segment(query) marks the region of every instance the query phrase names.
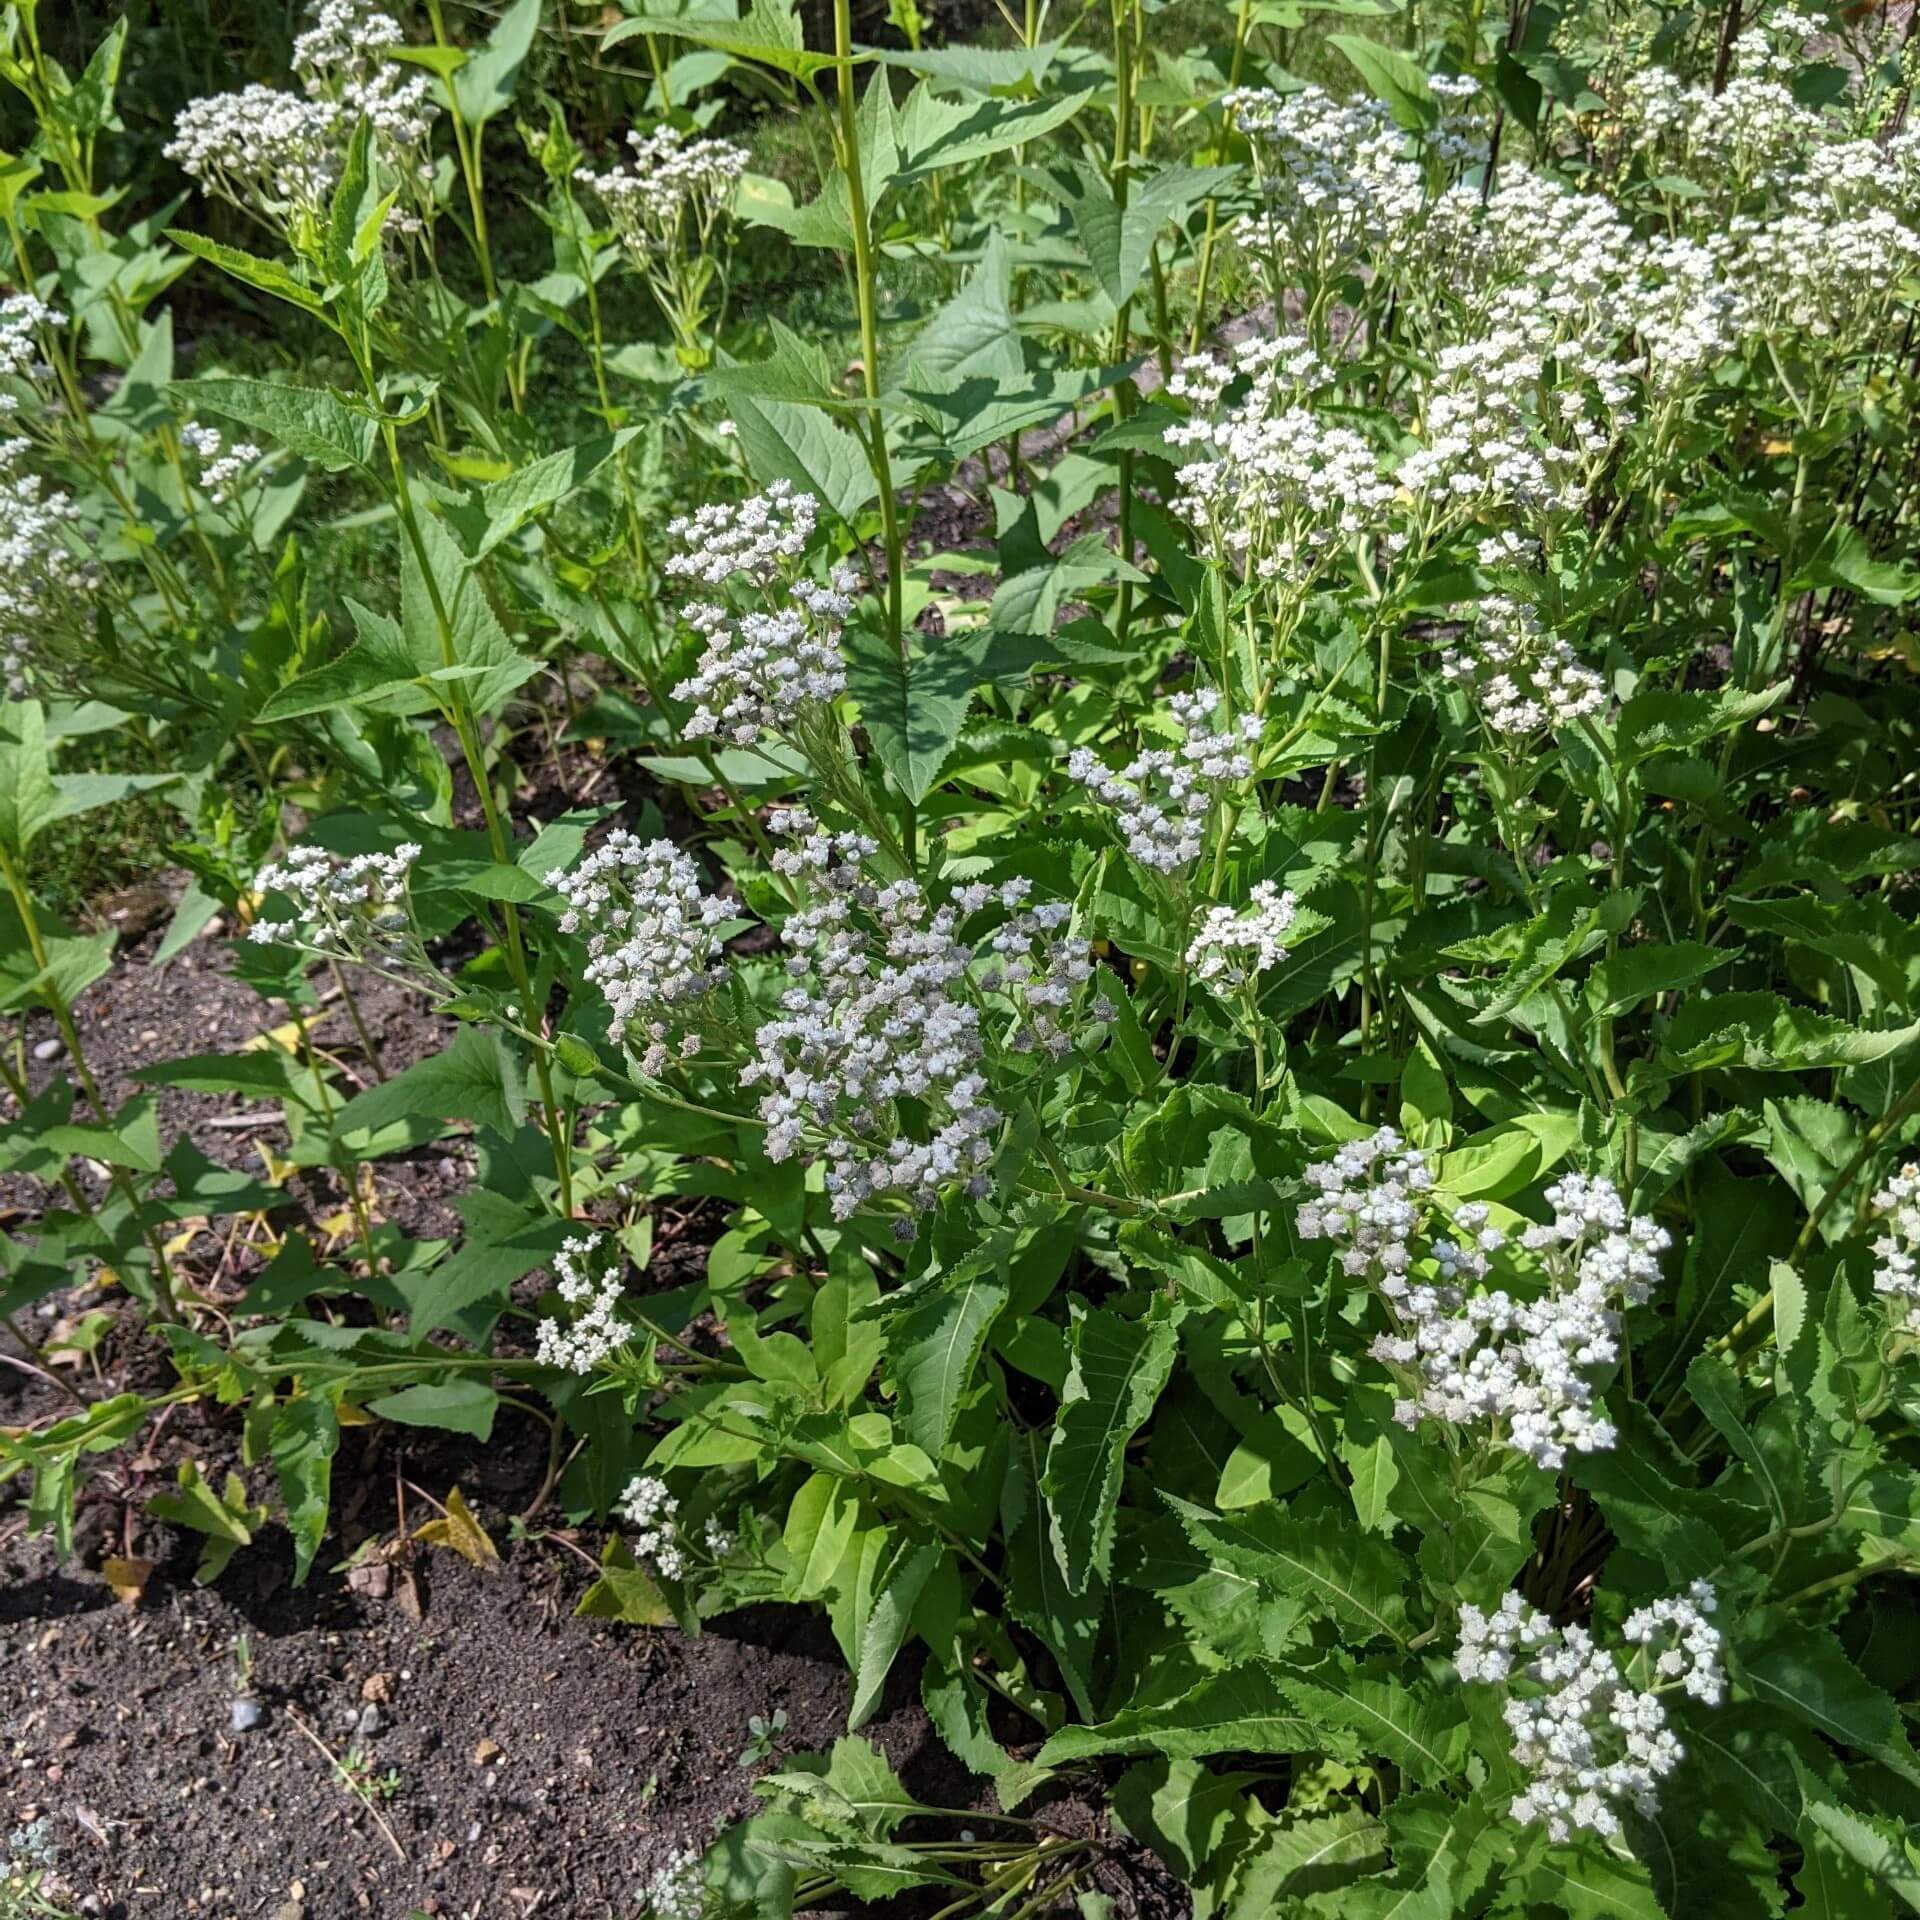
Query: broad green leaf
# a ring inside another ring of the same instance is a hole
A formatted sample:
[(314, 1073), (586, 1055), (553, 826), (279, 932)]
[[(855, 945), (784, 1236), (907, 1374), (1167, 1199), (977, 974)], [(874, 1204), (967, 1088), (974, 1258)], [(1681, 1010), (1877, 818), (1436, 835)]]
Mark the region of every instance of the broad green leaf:
[(330, 473), (369, 467), (379, 437), (376, 423), (364, 414), (351, 409), (333, 391), (236, 377), (210, 377), (173, 382), (167, 391), (176, 406), (186, 413), (213, 412), (269, 436), (302, 458)]
[(335, 1127), (340, 1136), (375, 1131), (399, 1119), (417, 1117), (449, 1122), (465, 1121), (511, 1138), (526, 1117), (524, 1071), (502, 1038), (476, 1028), (463, 1029), (444, 1051), (357, 1095), (339, 1113)]
[(183, 230), (170, 229), (166, 237), (187, 251), (245, 284), (290, 304), (331, 326), (326, 301), (279, 263)]
[(468, 126), (477, 128), (513, 104), (515, 77), (530, 51), (539, 24), (542, 0), (513, 0), (497, 18), (483, 45), (470, 52), (451, 77), (452, 94)]
[(449, 511), (448, 518), (469, 559), (479, 560), (535, 517), (566, 499), (635, 438), (639, 429), (626, 428), (545, 457), (486, 487), (471, 506)]
[(499, 1403), (499, 1393), (483, 1380), (472, 1376), (456, 1376), (444, 1381), (419, 1383), (367, 1402), (367, 1410), (386, 1420), (468, 1434), (483, 1442), (489, 1439)]
[(1439, 109), (1428, 83), (1426, 73), (1413, 59), (1382, 42), (1349, 34), (1334, 34), (1328, 38), (1354, 68), (1373, 95), (1387, 104), (1397, 124), (1408, 132), (1419, 132), (1438, 123)]
[(682, 38), (719, 50), (741, 60), (757, 63), (806, 80), (837, 62), (833, 54), (806, 51), (801, 21), (792, 0), (752, 0), (747, 13), (736, 21), (710, 16), (687, 18), (670, 15), (639, 15), (618, 21), (603, 37), (602, 46), (609, 49), (632, 37), (647, 34)]
[(1911, 1784), (1920, 1785), (1920, 1766), (1907, 1740), (1894, 1699), (1862, 1675), (1831, 1630), (1808, 1623), (1792, 1623), (1769, 1615), (1754, 1624), (1754, 1645), (1740, 1648), (1738, 1677), (1754, 1697), (1803, 1721), (1843, 1747), (1868, 1755)]

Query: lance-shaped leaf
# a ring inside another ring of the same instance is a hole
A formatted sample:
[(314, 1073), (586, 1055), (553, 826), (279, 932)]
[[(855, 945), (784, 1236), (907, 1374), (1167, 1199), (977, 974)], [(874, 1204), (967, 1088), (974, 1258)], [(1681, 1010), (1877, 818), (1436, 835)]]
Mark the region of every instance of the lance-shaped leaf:
[(925, 1296), (891, 1324), (889, 1338), (906, 1429), (913, 1442), (936, 1460), (950, 1439), (989, 1332), (1008, 1297), (1003, 1262), (989, 1253), (965, 1261), (938, 1291)]
[(1054, 1550), (1073, 1593), (1084, 1593), (1095, 1576), (1104, 1582), (1110, 1570), (1123, 1458), (1128, 1441), (1148, 1419), (1170, 1373), (1177, 1346), (1177, 1321), (1163, 1296), (1156, 1296), (1152, 1311), (1143, 1319), (1127, 1320), (1077, 1299), (1072, 1301), (1071, 1361), (1042, 1480)]
[(1083, 162), (1049, 176), (1072, 220), (1097, 281), (1117, 309), (1132, 299), (1142, 283), (1157, 239), (1168, 224), (1181, 221), (1230, 184), (1239, 172), (1236, 168), (1168, 165), (1131, 185), (1126, 205), (1121, 207), (1101, 172)]
[(1295, 1706), (1272, 1669), (1251, 1664), (1208, 1677), (1178, 1699), (1127, 1710), (1094, 1725), (1064, 1727), (1046, 1742), (1037, 1759), (1044, 1766), (1107, 1755), (1157, 1753), (1176, 1758), (1236, 1752), (1274, 1754), (1322, 1752), (1328, 1744), (1326, 1730)]

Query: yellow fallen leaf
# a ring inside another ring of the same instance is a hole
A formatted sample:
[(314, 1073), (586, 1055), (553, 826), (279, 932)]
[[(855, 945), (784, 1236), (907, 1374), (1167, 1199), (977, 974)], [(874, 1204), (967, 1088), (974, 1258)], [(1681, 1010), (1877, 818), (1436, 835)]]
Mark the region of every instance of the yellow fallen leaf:
[(341, 1427), (367, 1427), (377, 1424), (377, 1417), (363, 1407), (342, 1401), (337, 1407), (336, 1412), (338, 1423)]
[(248, 1038), (242, 1045), (242, 1051), (263, 1051), (276, 1047), (290, 1053), (297, 1051), (301, 1026), (296, 1022), (288, 1022)]
[(136, 1607), (143, 1595), (145, 1585), (153, 1570), (154, 1562), (142, 1557), (116, 1557), (107, 1557), (102, 1563), (102, 1575), (118, 1600), (129, 1608)]
[(445, 1515), (421, 1526), (413, 1536), (417, 1542), (451, 1548), (478, 1568), (489, 1569), (498, 1566), (499, 1556), (493, 1542), (471, 1510), (456, 1486), (447, 1495)]

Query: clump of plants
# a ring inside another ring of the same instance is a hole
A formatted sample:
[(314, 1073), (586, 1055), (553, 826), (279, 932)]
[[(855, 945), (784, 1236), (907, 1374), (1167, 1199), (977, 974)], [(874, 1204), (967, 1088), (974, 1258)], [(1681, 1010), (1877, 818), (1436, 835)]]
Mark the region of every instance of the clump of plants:
[[(21, 1315), (88, 1276), (138, 1301), (178, 1383), (79, 1400), (0, 1436), (0, 1470), (64, 1547), (82, 1475), (184, 1399), (233, 1407), (308, 1576), (353, 1426), (545, 1426), (549, 1500), (608, 1539), (587, 1612), (653, 1627), (769, 1600), (824, 1609), (850, 1672), (848, 1739), (801, 1756), (754, 1723), (762, 1811), (635, 1892), (673, 1920), (929, 1890), (943, 1913), (1099, 1910), (1106, 1844), (1048, 1828), (1049, 1789), (1088, 1780), (1211, 1914), (1879, 1915), (1916, 1900), (1913, 1584), (1920, 1561), (1920, 931), (1915, 931), (1914, 316), (1920, 281), (1919, 52), (1896, 18), (1633, 7), (1251, 9), (1170, 33), (1130, 0), (941, 47), (859, 44), (845, 0), (817, 46), (790, 5), (618, 18), (598, 47), (651, 46), (624, 158), (581, 145), (545, 72), (541, 0), (516, 0), (474, 44), (349, 0), (314, 13), (286, 81), (193, 102), (170, 135), (165, 213), (114, 226), (122, 23), (73, 75), (14, 0), (0, 65), (38, 131), (7, 172), (0, 758), (0, 963), (16, 1028), (58, 1036), (70, 1074), (7, 1060), (4, 1151), (46, 1204), (0, 1251), (19, 1364), (53, 1378)], [(156, 964), (223, 919), (228, 967), (262, 996), (262, 1043), (143, 1066), (131, 1101), (104, 1097), (83, 1010), (115, 947), (35, 899), (35, 844), (59, 822), (138, 791), (173, 810), (186, 886)], [(310, 355), (301, 381), (176, 362), (168, 291), (188, 274), (292, 328)], [(858, 1734), (909, 1659), (929, 1718), (996, 1810), (924, 1807)], [(277, 1104), (276, 1144), (242, 1172), (159, 1130), (152, 1088)], [(471, 1177), (453, 1242), (410, 1238), (382, 1203), (399, 1155), (455, 1135)], [(164, 1516), (208, 1535), (211, 1574), (267, 1523), (245, 1487), (184, 1472)], [(372, 979), (404, 992), (437, 1045), (389, 1073), (355, 999)], [(342, 499), (392, 533), (382, 566), (344, 586), (324, 569)], [(812, 193), (756, 169), (753, 140), (788, 115), (821, 147)], [(546, 253), (518, 279), (495, 244), (508, 162)], [(704, 1223), (697, 1278), (659, 1284), (654, 1238), (688, 1204)], [(795, 327), (756, 288), (800, 261), (825, 289)], [(91, 771), (116, 738), (171, 771)], [(314, 1037), (337, 1003), (360, 1052)]]

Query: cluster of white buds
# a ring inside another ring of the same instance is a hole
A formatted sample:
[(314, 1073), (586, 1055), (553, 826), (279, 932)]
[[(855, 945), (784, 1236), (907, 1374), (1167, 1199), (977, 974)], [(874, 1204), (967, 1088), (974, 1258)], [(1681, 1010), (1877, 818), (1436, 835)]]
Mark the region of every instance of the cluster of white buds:
[[(1393, 1319), (1392, 1328), (1376, 1336), (1369, 1351), (1406, 1383), (1395, 1416), (1409, 1428), (1433, 1418), (1455, 1427), (1489, 1427), (1495, 1439), (1551, 1470), (1563, 1466), (1567, 1453), (1606, 1450), (1615, 1443), (1615, 1430), (1598, 1409), (1591, 1373), (1617, 1360), (1619, 1310), (1644, 1301), (1660, 1277), (1658, 1255), (1671, 1243), (1665, 1231), (1643, 1217), (1631, 1217), (1610, 1181), (1569, 1174), (1545, 1192), (1555, 1219), (1526, 1229), (1521, 1244), (1542, 1256), (1549, 1288), (1538, 1298), (1522, 1301), (1502, 1289), (1467, 1291), (1467, 1284), (1484, 1281), (1505, 1239), (1478, 1202), (1454, 1210), (1450, 1234), (1427, 1240), (1431, 1171), (1421, 1151), (1407, 1148), (1394, 1128), (1383, 1128), (1306, 1171), (1316, 1195), (1301, 1206), (1295, 1224), (1302, 1239), (1331, 1239), (1340, 1249), (1344, 1273), (1373, 1280)], [(1411, 1274), (1424, 1252), (1438, 1270), (1438, 1282), (1415, 1281)]]
[(331, 104), (255, 83), (238, 91), (194, 99), (179, 114), (165, 154), (208, 191), (271, 223), (284, 222), (296, 213), (315, 215), (324, 207), (338, 175), (340, 157), (335, 142), (337, 111)]
[(219, 430), (194, 422), (182, 427), (179, 435), (180, 443), (202, 461), (200, 484), (214, 505), (224, 504), (235, 482), (264, 457), (262, 449), (249, 441), (227, 447)]
[(1883, 206), (1838, 216), (1823, 193), (1794, 195), (1787, 210), (1771, 220), (1740, 216), (1730, 221), (1724, 241), (1730, 268), (1762, 324), (1798, 331), (1820, 340), (1865, 341), (1888, 307), (1903, 278), (1920, 271), (1920, 234)]
[(1872, 1249), (1878, 1263), (1874, 1276), (1874, 1287), (1903, 1318), (1904, 1331), (1920, 1335), (1920, 1195), (1920, 1162), (1909, 1163), (1898, 1170), (1872, 1200), (1886, 1230), (1874, 1241)]
[(1366, 249), (1388, 247), (1408, 236), (1427, 206), (1424, 172), (1384, 103), (1369, 99), (1339, 102), (1315, 86), (1284, 95), (1266, 89), (1230, 91), (1223, 100), (1251, 139), (1264, 203), (1243, 223), (1237, 236), (1252, 251), (1269, 255), (1282, 279), (1325, 283)]
[[(1553, 320), (1517, 301), (1503, 302), (1495, 324), (1486, 335), (1442, 348), (1422, 400), (1420, 442), (1400, 463), (1398, 481), (1413, 494), (1430, 498), (1436, 507), (1506, 508), (1527, 515), (1572, 510), (1584, 495), (1575, 473), (1580, 453), (1546, 440), (1552, 427), (1570, 428), (1584, 444), (1578, 416), (1545, 422), (1532, 409), (1553, 361), (1567, 353)], [(1579, 388), (1565, 385), (1555, 397), (1584, 410)]]
[(1116, 827), (1130, 854), (1140, 863), (1162, 873), (1173, 874), (1201, 856), (1209, 814), (1222, 788), (1251, 779), (1255, 766), (1246, 748), (1261, 736), (1261, 721), (1248, 713), (1229, 731), (1212, 731), (1208, 724), (1221, 703), (1218, 691), (1204, 688), (1172, 695), (1167, 704), (1169, 717), (1183, 737), (1178, 748), (1144, 748), (1116, 775), (1089, 748), (1074, 748), (1068, 759), (1068, 775), (1116, 815)]
[(344, 857), (315, 846), (291, 847), (280, 862), (261, 868), (254, 881), (258, 893), (284, 893), (294, 905), (294, 916), (282, 921), (255, 920), (249, 936), (256, 943), (291, 942), (323, 953), (394, 958), (406, 952), (413, 937), (408, 886), (410, 871), (423, 849), (416, 843), (404, 843), (389, 853)]
[[(692, 1550), (679, 1515), (679, 1502), (661, 1478), (642, 1474), (629, 1481), (616, 1511), (636, 1530), (631, 1546), (636, 1559), (646, 1562), (658, 1576), (678, 1581), (687, 1575)], [(701, 1530), (700, 1547), (709, 1559), (720, 1560), (732, 1551), (735, 1539), (716, 1518), (709, 1517)]]
[(552, 1267), (557, 1290), (564, 1303), (579, 1310), (569, 1319), (543, 1318), (539, 1325), (536, 1358), (541, 1363), (585, 1375), (631, 1340), (633, 1330), (618, 1317), (617, 1309), (623, 1290), (624, 1264), (617, 1247), (606, 1250), (602, 1234), (568, 1237), (555, 1257)]
[[(420, 194), (431, 193), (433, 168), (429, 142), (439, 111), (428, 74), (408, 70), (389, 56), (404, 41), (400, 24), (371, 0), (319, 0), (311, 26), (294, 41), (292, 63), (310, 99), (332, 106), (336, 115), (334, 138), (343, 148), (359, 121), (368, 122), (379, 153)], [(390, 213), (388, 223), (401, 232), (418, 228), (415, 217)]]
[[(311, 25), (294, 42), (293, 67), (305, 92), (296, 93), (255, 83), (237, 91), (195, 99), (180, 113), (165, 153), (206, 189), (269, 224), (284, 225), (296, 215), (319, 216), (339, 176), (346, 148), (362, 121), (370, 126), (376, 151), (418, 197), (431, 194), (433, 167), (429, 141), (439, 110), (428, 74), (407, 71), (388, 57), (404, 38), (398, 22), (369, 0), (320, 0)], [(418, 219), (395, 209), (387, 218), (393, 231), (417, 230)]]
[(679, 1502), (662, 1479), (649, 1475), (635, 1476), (625, 1489), (617, 1511), (633, 1528), (632, 1550), (636, 1559), (649, 1564), (652, 1570), (665, 1579), (682, 1579), (689, 1565), (679, 1523)]
[[(52, 370), (42, 354), (42, 335), (60, 330), (68, 324), (68, 315), (28, 293), (15, 291), (0, 301), (0, 377), (23, 379), (36, 385), (52, 378)], [(0, 396), (0, 413), (17, 410), (17, 396)]]
[(1283, 942), (1295, 922), (1298, 902), (1290, 891), (1281, 891), (1273, 881), (1262, 881), (1253, 888), (1250, 903), (1244, 911), (1220, 905), (1210, 907), (1187, 951), (1186, 960), (1194, 980), (1218, 987), (1234, 988), (1285, 959), (1289, 951)]
[(791, 575), (816, 529), (819, 503), (812, 493), (796, 490), (788, 480), (775, 480), (764, 492), (737, 504), (709, 504), (670, 522), (666, 534), (682, 550), (666, 557), (665, 572), (671, 577), (693, 579), (715, 587), (740, 574), (763, 589), (784, 575)]
[(77, 511), (69, 494), (49, 488), (41, 477), (23, 469), (20, 463), (30, 447), (25, 439), (15, 438), (0, 443), (0, 668), (11, 696), (25, 696), (34, 662), (41, 658), (51, 637), (79, 640), (84, 626), (84, 595), (93, 570), (75, 550)]
[(646, 135), (634, 129), (626, 136), (633, 155), (628, 165), (597, 173), (587, 166), (576, 170), (575, 179), (598, 194), (624, 246), (641, 263), (684, 242), (704, 243), (730, 202), (733, 190), (752, 157), (745, 149), (721, 139), (692, 137), (667, 124)]
[(1391, 1299), (1404, 1295), (1416, 1240), (1424, 1231), (1433, 1175), (1423, 1151), (1409, 1147), (1395, 1128), (1384, 1125), (1370, 1136), (1342, 1144), (1330, 1159), (1308, 1167), (1304, 1176), (1316, 1195), (1298, 1208), (1295, 1228), (1303, 1240), (1327, 1239), (1339, 1247), (1342, 1271), (1351, 1278), (1371, 1278)]
[[(1242, 342), (1231, 369), (1203, 360), (1187, 361), (1175, 379), (1197, 410), (1192, 418), (1165, 430), (1167, 443), (1189, 455), (1176, 469), (1180, 489), (1174, 508), (1208, 531), (1220, 553), (1252, 576), (1302, 586), (1336, 547), (1383, 526), (1395, 491), (1365, 435), (1320, 417), (1305, 398), (1328, 381), (1328, 370), (1305, 340), (1284, 336)], [(1230, 382), (1244, 375), (1250, 380), (1240, 400), (1216, 415), (1201, 410), (1216, 406)]]
[(1561, 639), (1545, 630), (1534, 607), (1504, 595), (1488, 595), (1476, 603), (1474, 635), (1442, 650), (1441, 671), (1445, 678), (1463, 688), (1489, 728), (1497, 734), (1528, 736), (1545, 729), (1568, 726), (1605, 708), (1605, 682)]
[(735, 746), (752, 747), (764, 733), (789, 734), (807, 714), (836, 699), (847, 687), (840, 642), (844, 623), (854, 611), (857, 579), (850, 569), (836, 568), (825, 585), (802, 579), (790, 583), (784, 608), (735, 616), (722, 607), (703, 602), (688, 609), (687, 620), (706, 642), (694, 674), (674, 687), (674, 697), (694, 705), (684, 732), (689, 739), (716, 737)]
[[(984, 1066), (989, 1045), (1056, 1059), (1071, 1049), (1073, 1001), (1092, 975), (1087, 945), (1064, 932), (1071, 910), (1062, 904), (1026, 905), (1030, 883), (974, 884), (936, 907), (912, 880), (877, 881), (866, 872), (876, 844), (859, 834), (827, 832), (801, 810), (782, 810), (770, 824), (789, 843), (775, 855), (775, 869), (804, 884), (810, 900), (782, 925), (788, 985), (776, 1016), (760, 1025), (741, 1081), (764, 1090), (759, 1103), (769, 1158), (781, 1162), (814, 1145), (827, 1161), (825, 1184), (834, 1218), (846, 1219), (869, 1203), (905, 1203), (894, 1231), (911, 1241), (914, 1219), (955, 1183), (983, 1197), (1001, 1112), (991, 1104)], [(992, 908), (1005, 916), (981, 944), (961, 939), (963, 921)], [(909, 1130), (902, 1102), (924, 1116)]]
[(1707, 1623), (1717, 1601), (1710, 1584), (1696, 1580), (1685, 1597), (1664, 1598), (1628, 1617), (1623, 1636), (1637, 1651), (1623, 1656), (1599, 1647), (1586, 1627), (1558, 1627), (1513, 1594), (1489, 1615), (1470, 1605), (1462, 1607), (1456, 1668), (1463, 1680), (1506, 1689), (1503, 1714), (1513, 1739), (1513, 1757), (1530, 1778), (1510, 1810), (1522, 1824), (1543, 1824), (1551, 1841), (1565, 1843), (1581, 1830), (1609, 1838), (1620, 1833), (1619, 1806), (1630, 1805), (1648, 1817), (1658, 1812), (1658, 1783), (1678, 1766), (1686, 1752), (1669, 1725), (1662, 1695), (1677, 1688), (1710, 1707), (1723, 1696), (1719, 1632)]
[(699, 1848), (687, 1848), (674, 1854), (649, 1878), (644, 1898), (645, 1911), (650, 1920), (704, 1920), (707, 1907), (704, 1855)]
[[(643, 1023), (646, 1043), (641, 1066), (652, 1077), (665, 1073), (671, 1060), (667, 1043), (675, 1016), (725, 982), (726, 968), (716, 961), (719, 926), (734, 914), (731, 904), (702, 890), (698, 869), (690, 856), (663, 838), (647, 843), (618, 827), (571, 870), (555, 869), (545, 877), (566, 902), (559, 924), (563, 933), (585, 932), (589, 958), (584, 977), (602, 993), (612, 1011), (616, 1029), (632, 1043), (631, 1027)], [(687, 1034), (677, 1049), (683, 1059), (698, 1052), (698, 1035)]]

